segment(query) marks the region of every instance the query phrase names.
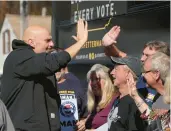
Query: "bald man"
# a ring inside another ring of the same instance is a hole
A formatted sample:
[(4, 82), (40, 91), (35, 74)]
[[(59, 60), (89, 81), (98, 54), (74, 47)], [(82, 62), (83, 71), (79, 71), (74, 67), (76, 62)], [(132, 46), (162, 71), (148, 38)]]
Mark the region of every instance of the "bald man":
[(56, 79), (54, 74), (62, 68), (66, 66), (69, 61), (75, 56), (88, 39), (87, 23), (80, 19), (77, 24), (77, 36), (73, 37), (78, 41), (64, 51), (56, 53), (48, 53), (49, 50), (53, 48), (54, 44), (52, 41), (52, 38), (50, 34), (45, 28), (38, 26), (32, 26), (27, 28), (24, 33), (23, 40), (13, 40), (12, 45), (13, 50), (8, 56), (4, 64), (3, 74), (2, 81), (2, 99), (7, 107), (16, 131), (60, 131), (60, 125), (58, 109), (59, 108), (60, 100), (59, 94), (57, 94), (57, 90)]

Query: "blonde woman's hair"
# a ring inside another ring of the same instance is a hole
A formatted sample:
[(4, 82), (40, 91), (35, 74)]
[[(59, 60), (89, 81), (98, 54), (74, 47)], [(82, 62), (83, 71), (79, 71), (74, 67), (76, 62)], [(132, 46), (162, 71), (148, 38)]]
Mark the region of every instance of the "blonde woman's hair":
[[(88, 100), (87, 103), (88, 107), (88, 111), (91, 113), (94, 110), (95, 106), (96, 105), (97, 105), (96, 110), (96, 111), (100, 111), (99, 110), (104, 108), (110, 103), (112, 98), (113, 98), (113, 96), (116, 91), (116, 89), (113, 84), (111, 78), (110, 80), (109, 72), (109, 68), (108, 68), (105, 66), (100, 64), (96, 64), (94, 65), (93, 65), (87, 74), (88, 88), (87, 96)], [(96, 73), (97, 77), (103, 79), (104, 81), (104, 87), (101, 88), (102, 92), (102, 96), (100, 101), (98, 102), (100, 103), (95, 103), (95, 96), (93, 92), (92, 93), (92, 89), (90, 83), (91, 79), (90, 78), (92, 73)]]
[(168, 73), (167, 77), (166, 77), (164, 86), (165, 92), (164, 96), (163, 97), (164, 101), (166, 104), (170, 104), (170, 98), (171, 100), (170, 93), (170, 73)]

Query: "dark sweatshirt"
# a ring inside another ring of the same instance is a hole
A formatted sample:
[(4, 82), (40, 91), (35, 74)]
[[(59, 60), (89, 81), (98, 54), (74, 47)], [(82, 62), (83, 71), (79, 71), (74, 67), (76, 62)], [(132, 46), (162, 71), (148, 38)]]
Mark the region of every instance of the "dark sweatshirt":
[(15, 128), (26, 131), (60, 131), (60, 125), (58, 109), (60, 104), (60, 98), (57, 90), (56, 79), (54, 73), (58, 71), (61, 68), (66, 66), (71, 59), (69, 54), (65, 51), (58, 53), (41, 53), (37, 54), (33, 51), (32, 47), (28, 45), (22, 41), (18, 40), (13, 40), (12, 46), (13, 50), (8, 56), (5, 61), (4, 65), (2, 81), (2, 87), (1, 96), (3, 101), (7, 107)]
[(114, 101), (113, 106), (108, 116), (108, 123), (109, 131), (144, 131), (146, 126), (144, 122), (140, 117), (140, 113), (133, 99), (128, 95), (126, 95), (120, 99), (119, 97)]

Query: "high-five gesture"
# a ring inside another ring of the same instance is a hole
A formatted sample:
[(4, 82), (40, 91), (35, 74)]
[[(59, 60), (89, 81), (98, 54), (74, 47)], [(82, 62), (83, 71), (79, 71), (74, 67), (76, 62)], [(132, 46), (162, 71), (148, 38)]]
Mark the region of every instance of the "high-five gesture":
[(77, 42), (65, 50), (66, 51), (69, 53), (71, 58), (73, 58), (80, 50), (84, 45), (86, 42), (88, 38), (88, 25), (86, 21), (84, 25), (84, 21), (81, 19), (79, 19), (77, 23), (77, 36), (72, 36)]
[(105, 34), (102, 40), (103, 47), (104, 46), (109, 46), (113, 44), (114, 43), (116, 43), (116, 40), (119, 35), (120, 31), (120, 26), (114, 26), (110, 31)]
[(77, 23), (77, 36), (71, 36), (77, 41), (82, 40), (86, 42), (88, 38), (88, 26), (87, 21), (83, 22), (85, 21), (81, 19), (79, 19)]

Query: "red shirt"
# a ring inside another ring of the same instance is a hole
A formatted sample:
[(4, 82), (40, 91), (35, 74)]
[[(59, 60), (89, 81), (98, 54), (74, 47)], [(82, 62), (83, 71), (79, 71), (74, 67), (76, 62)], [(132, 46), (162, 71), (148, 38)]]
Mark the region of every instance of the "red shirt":
[(86, 122), (86, 129), (95, 129), (99, 127), (107, 122), (107, 118), (110, 111), (113, 103), (115, 99), (118, 95), (115, 95), (112, 99), (110, 103), (103, 109), (98, 112), (96, 112), (96, 107), (95, 109), (90, 115)]

